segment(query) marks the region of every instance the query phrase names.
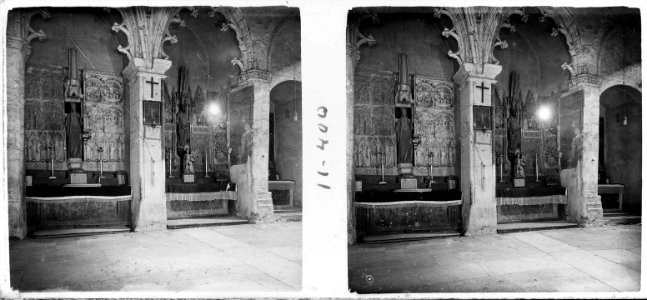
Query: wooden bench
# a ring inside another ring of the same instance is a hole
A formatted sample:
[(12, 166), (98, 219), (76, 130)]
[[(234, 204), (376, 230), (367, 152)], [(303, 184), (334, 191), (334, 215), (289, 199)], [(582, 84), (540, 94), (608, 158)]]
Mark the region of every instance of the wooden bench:
[(623, 201), (624, 185), (620, 184), (598, 184), (598, 194), (618, 194), (618, 198), (619, 208), (621, 211), (623, 207)]

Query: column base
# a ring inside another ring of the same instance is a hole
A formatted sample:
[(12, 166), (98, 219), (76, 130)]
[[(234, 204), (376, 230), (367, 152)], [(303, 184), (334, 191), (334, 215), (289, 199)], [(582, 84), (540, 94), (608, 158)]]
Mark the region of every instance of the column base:
[(261, 223), (269, 223), (277, 221), (274, 215), (274, 210), (272, 198), (270, 192), (265, 193), (258, 193), (256, 201), (256, 212), (252, 213), (249, 221), (256, 224)]

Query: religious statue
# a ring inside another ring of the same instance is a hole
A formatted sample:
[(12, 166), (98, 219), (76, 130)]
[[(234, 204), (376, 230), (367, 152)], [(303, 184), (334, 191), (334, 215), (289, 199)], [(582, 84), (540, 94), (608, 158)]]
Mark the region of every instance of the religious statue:
[[(510, 95), (507, 100), (506, 122), (507, 132), (507, 155), (513, 166), (515, 165), (516, 155), (516, 150), (520, 149), (522, 136), (521, 130), (522, 122), (522, 109), (521, 104), (522, 98), (521, 93), (518, 88), (519, 86), (519, 76), (514, 70), (511, 74), (510, 91)], [(514, 167), (510, 170), (514, 175)]]
[(80, 114), (77, 111), (77, 103), (70, 103), (71, 110), (67, 115), (65, 121), (67, 152), (67, 157), (72, 158), (82, 158), (82, 149), (83, 145), (82, 140), (82, 123)]
[(516, 159), (515, 160), (515, 165), (514, 178), (519, 179), (524, 179), (525, 177), (525, 173), (524, 168), (525, 164), (522, 159), (521, 151), (518, 148), (515, 152)]
[(181, 67), (179, 73), (179, 82), (178, 101), (179, 109), (177, 113), (177, 147), (179, 156), (183, 156), (184, 146), (185, 145), (190, 143), (191, 107), (191, 92), (186, 79), (188, 71), (183, 67)]
[(412, 137), (413, 133), (413, 125), (411, 121), (408, 117), (406, 108), (401, 107), (400, 110), (401, 114), (399, 119), (397, 119), (396, 124), (396, 132), (397, 154), (397, 163), (412, 163), (413, 153)]
[(194, 174), (194, 165), (193, 163), (195, 159), (195, 157), (191, 150), (189, 145), (185, 145), (183, 151), (184, 149), (184, 174)]

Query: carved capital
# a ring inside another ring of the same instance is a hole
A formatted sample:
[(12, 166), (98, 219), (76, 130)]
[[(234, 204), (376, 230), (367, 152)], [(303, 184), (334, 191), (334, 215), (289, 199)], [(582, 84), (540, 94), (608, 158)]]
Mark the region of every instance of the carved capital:
[(465, 84), (468, 79), (476, 78), (484, 80), (489, 80), (495, 82), (495, 78), (502, 71), (502, 66), (493, 64), (483, 64), (463, 63), (459, 69), (453, 77), (454, 82), (461, 86)]
[(569, 86), (573, 88), (574, 87), (581, 87), (585, 86), (595, 88), (599, 88), (602, 82), (601, 78), (599, 76), (590, 74), (578, 74), (573, 76), (572, 76), (570, 80), (569, 81)]
[(165, 77), (165, 72), (171, 67), (172, 63), (170, 60), (160, 59), (153, 59), (151, 64), (150, 60), (145, 60), (141, 58), (134, 58), (122, 72), (125, 79), (131, 82), (135, 75), (143, 73), (154, 75), (160, 75)]
[(253, 69), (243, 72), (239, 77), (239, 81), (240, 83), (247, 82), (260, 81), (269, 82), (271, 79), (271, 75), (269, 71), (262, 70), (258, 69)]

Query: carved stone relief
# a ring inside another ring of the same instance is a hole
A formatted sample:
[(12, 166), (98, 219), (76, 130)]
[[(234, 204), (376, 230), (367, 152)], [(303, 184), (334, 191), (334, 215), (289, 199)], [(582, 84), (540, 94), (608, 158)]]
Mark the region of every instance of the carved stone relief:
[(456, 151), (456, 140), (454, 124), (454, 86), (452, 80), (415, 75), (414, 80), (414, 94), (416, 105), (414, 122), (415, 134), (420, 136), (420, 143), (415, 152), (415, 166), (421, 169), (421, 174), (425, 174), (429, 165), (434, 165), (434, 176), (442, 176), (455, 175), (455, 167), (457, 158)]
[(438, 79), (416, 75), (414, 79), (414, 94), (416, 105), (424, 107), (453, 107), (454, 97), (453, 81), (446, 79)]
[(86, 71), (84, 80), (85, 92), (84, 126), (92, 136), (84, 146), (84, 169), (95, 171), (99, 169), (99, 161), (103, 160), (103, 171), (117, 171), (125, 169), (125, 159), (126, 155), (124, 122), (123, 81), (122, 77), (118, 75), (104, 72)]
[(40, 170), (50, 169), (51, 158), (55, 158), (55, 169), (65, 169), (65, 133), (63, 124), (65, 118), (63, 98), (63, 84), (64, 70), (60, 67), (37, 65), (31, 65), (26, 68), (25, 101), (25, 115), (24, 119), (25, 135), (25, 163), (27, 169)]
[(84, 87), (85, 95), (85, 101), (94, 102), (102, 101), (111, 102), (123, 102), (123, 80), (121, 76), (116, 76), (109, 73), (87, 70), (85, 73)]
[(354, 141), (355, 151), (354, 155), (356, 170), (356, 174), (374, 175), (379, 174), (379, 169), (384, 159), (385, 168), (393, 168), (392, 172), (398, 172), (395, 170), (396, 164), (395, 114), (393, 102), (395, 83), (393, 73), (363, 70), (356, 73), (355, 84), (354, 129)]

